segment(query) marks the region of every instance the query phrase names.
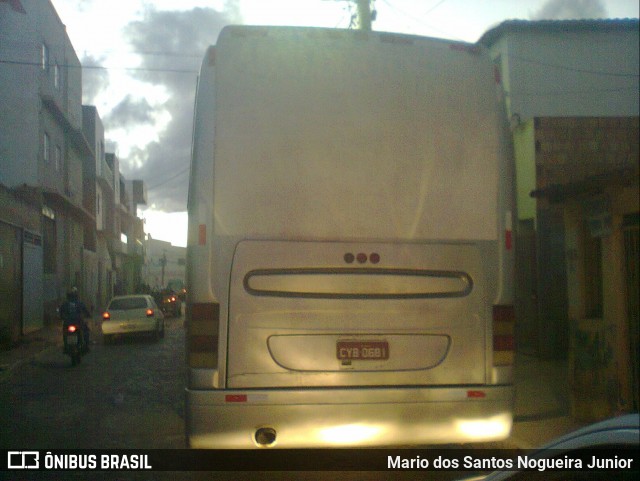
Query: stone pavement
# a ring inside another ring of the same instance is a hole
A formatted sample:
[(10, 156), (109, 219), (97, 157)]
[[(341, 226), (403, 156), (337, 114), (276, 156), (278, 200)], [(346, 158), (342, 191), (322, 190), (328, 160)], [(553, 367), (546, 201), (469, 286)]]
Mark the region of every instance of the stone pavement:
[[(516, 358), (516, 393), (514, 426), (511, 437), (504, 443), (508, 446), (523, 449), (537, 448), (562, 435), (580, 428), (582, 424), (576, 422), (569, 416), (570, 410), (569, 391), (566, 361), (550, 361), (540, 360), (533, 356), (517, 353)], [(9, 350), (0, 351), (0, 382), (7, 378), (13, 370), (25, 362), (29, 362), (48, 349), (62, 349), (61, 322), (26, 336), (19, 345)], [(92, 342), (100, 342), (100, 320), (97, 316), (91, 323)]]

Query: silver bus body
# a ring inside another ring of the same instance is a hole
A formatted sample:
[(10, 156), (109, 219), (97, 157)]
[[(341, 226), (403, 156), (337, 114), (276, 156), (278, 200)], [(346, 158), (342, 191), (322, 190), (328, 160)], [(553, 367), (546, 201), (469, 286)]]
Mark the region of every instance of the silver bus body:
[(227, 26), (204, 58), (197, 91), (189, 198), (189, 231), (187, 269), (187, 355), (186, 428), (188, 445), (198, 448), (224, 448), (418, 445), (498, 440), (510, 435), (513, 405), (513, 330), (512, 159), (504, 115), (492, 64), (485, 52), (470, 44), (401, 35), (307, 28)]

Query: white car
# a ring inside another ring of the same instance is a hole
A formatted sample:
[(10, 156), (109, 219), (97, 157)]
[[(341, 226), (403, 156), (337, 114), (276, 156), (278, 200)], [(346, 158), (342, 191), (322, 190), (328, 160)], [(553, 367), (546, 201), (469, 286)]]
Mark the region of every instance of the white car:
[(153, 335), (156, 341), (164, 337), (164, 315), (151, 296), (147, 295), (129, 295), (127, 296), (115, 296), (110, 302), (107, 309), (103, 314), (102, 324), (103, 340), (105, 344), (110, 342), (114, 336), (143, 333), (148, 333)]

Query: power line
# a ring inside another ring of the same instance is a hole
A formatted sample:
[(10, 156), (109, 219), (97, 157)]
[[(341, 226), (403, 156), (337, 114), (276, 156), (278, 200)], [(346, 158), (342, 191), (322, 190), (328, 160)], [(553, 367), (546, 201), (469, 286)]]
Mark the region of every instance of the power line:
[(608, 72), (596, 70), (586, 69), (555, 64), (527, 58), (513, 55), (509, 55), (509, 58), (514, 59), (533, 64), (542, 66), (549, 67), (581, 73), (586, 73), (596, 75), (616, 77), (635, 78), (640, 76), (639, 74), (629, 73), (624, 73)]
[(151, 186), (147, 187), (147, 191), (156, 189), (172, 181), (190, 171), (190, 166), (186, 166), (188, 167), (180, 171), (174, 175), (163, 181), (153, 186)]
[[(166, 68), (136, 67), (107, 67), (96, 65), (82, 65), (58, 64), (58, 67), (63, 68), (77, 68), (93, 70), (113, 70), (130, 71), (147, 72), (170, 73), (198, 74), (197, 70), (190, 69)], [(0, 64), (30, 66), (41, 67), (43, 63), (39, 62), (16, 61), (0, 59)]]
[[(447, 36), (448, 38), (457, 40), (464, 41), (463, 39), (457, 36), (436, 27), (430, 24), (425, 23), (424, 21), (392, 4), (387, 0), (382, 0), (386, 5), (399, 14), (403, 15), (409, 19), (422, 27), (426, 27), (439, 33)], [(432, 7), (425, 13), (420, 17), (423, 17), (436, 8), (447, 0), (442, 0), (437, 4)]]
[[(537, 96), (543, 97), (548, 96), (561, 96), (575, 94), (584, 95), (598, 93), (617, 93), (622, 92), (637, 91), (637, 87), (630, 87), (628, 88), (604, 88), (600, 89), (596, 88), (590, 89), (571, 89), (552, 91), (515, 91), (515, 95), (528, 97)], [(505, 95), (510, 96), (514, 95), (514, 91), (504, 91)]]
[(434, 10), (447, 1), (448, 0), (441, 0), (438, 2), (430, 8), (424, 13), (423, 12), (422, 17), (424, 17)]
[[(115, 50), (103, 50), (99, 52), (90, 52), (91, 55), (95, 57), (101, 57), (105, 55), (114, 54), (129, 55), (152, 56), (161, 56), (170, 57), (185, 58), (202, 59), (203, 55), (189, 54), (179, 52), (159, 51), (125, 51)], [(87, 51), (83, 51), (84, 55), (87, 56)]]

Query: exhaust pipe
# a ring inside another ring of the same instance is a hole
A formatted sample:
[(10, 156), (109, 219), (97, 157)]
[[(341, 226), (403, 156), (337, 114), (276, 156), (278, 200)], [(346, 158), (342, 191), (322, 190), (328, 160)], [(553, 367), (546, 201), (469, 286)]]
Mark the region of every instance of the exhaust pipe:
[(261, 447), (269, 447), (274, 445), (276, 441), (276, 432), (274, 428), (268, 427), (263, 427), (256, 430), (254, 437), (256, 444)]

